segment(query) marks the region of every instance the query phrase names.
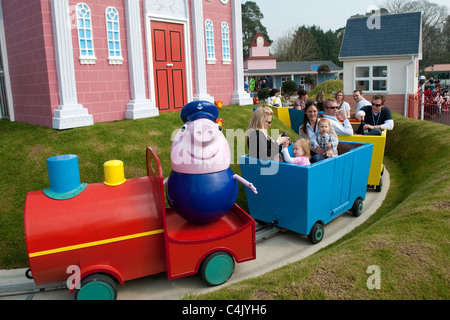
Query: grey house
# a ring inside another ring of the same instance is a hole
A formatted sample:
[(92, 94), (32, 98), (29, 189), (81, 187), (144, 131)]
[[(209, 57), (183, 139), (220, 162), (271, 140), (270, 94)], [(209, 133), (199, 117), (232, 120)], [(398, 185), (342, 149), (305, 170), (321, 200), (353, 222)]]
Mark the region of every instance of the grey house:
[[(310, 74), (317, 79), (315, 83), (317, 85), (328, 80), (340, 79), (343, 68), (336, 65), (331, 61), (300, 61), (296, 62), (276, 62), (276, 69), (244, 70), (244, 76), (250, 78), (254, 77), (259, 78), (265, 77), (268, 81), (268, 87), (281, 88), (283, 82), (287, 80), (293, 80), (299, 85), (304, 86), (307, 91), (313, 87), (305, 83), (306, 75)], [(329, 66), (330, 72), (326, 74), (318, 74), (317, 70), (320, 65), (325, 65), (325, 64)]]
[(362, 90), (366, 99), (370, 100), (373, 95), (379, 93), (384, 94), (387, 98), (386, 104), (391, 110), (408, 116), (408, 96), (417, 92), (419, 72), (419, 62), (422, 58), (422, 16), (421, 12), (401, 14), (385, 15), (380, 16), (375, 14), (370, 17), (348, 19), (339, 57), (339, 60), (343, 62), (344, 82), (344, 93), (353, 110), (356, 105), (352, 98), (352, 94), (355, 89)]

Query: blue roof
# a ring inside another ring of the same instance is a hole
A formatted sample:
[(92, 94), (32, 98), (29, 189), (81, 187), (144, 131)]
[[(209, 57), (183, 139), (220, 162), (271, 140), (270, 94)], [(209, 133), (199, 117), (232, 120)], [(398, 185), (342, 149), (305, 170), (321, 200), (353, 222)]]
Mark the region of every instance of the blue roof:
[(422, 17), (421, 12), (415, 12), (413, 13), (397, 14), (380, 16), (379, 24), (379, 28), (368, 29), (368, 24), (375, 23), (376, 20), (368, 20), (368, 17), (360, 18), (352, 18), (347, 21), (345, 32), (341, 47), (339, 58), (382, 56), (419, 54), (421, 51), (421, 21)]

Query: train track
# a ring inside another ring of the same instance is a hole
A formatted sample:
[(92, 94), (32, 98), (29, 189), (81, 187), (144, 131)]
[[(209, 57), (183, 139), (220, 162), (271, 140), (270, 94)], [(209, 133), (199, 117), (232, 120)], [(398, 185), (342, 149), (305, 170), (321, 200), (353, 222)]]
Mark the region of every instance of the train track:
[(66, 282), (51, 284), (43, 286), (38, 286), (33, 283), (21, 283), (17, 284), (7, 285), (0, 286), (0, 298), (3, 297), (23, 295), (31, 295), (27, 299), (32, 299), (32, 294), (40, 292), (67, 289)]
[[(0, 285), (0, 298), (5, 297), (10, 297), (28, 295), (27, 299), (32, 299), (34, 293), (54, 291), (57, 290), (67, 289), (67, 286), (65, 282), (56, 283), (43, 286), (38, 286), (33, 283), (30, 282), (26, 283), (22, 283), (7, 285)], [(255, 242), (258, 243), (273, 237), (280, 233), (281, 229), (274, 224), (258, 225), (256, 223), (257, 227), (255, 234)], [(27, 277), (24, 272), (24, 281)]]

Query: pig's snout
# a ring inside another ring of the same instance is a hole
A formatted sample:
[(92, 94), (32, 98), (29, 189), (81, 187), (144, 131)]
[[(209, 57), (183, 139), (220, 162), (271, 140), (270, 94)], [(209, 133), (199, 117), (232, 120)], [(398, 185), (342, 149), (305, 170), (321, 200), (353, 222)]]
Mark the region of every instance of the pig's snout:
[(216, 137), (218, 133), (217, 125), (213, 125), (202, 123), (204, 124), (196, 125), (194, 127), (194, 132), (193, 134), (195, 142), (203, 144), (206, 143), (212, 142)]

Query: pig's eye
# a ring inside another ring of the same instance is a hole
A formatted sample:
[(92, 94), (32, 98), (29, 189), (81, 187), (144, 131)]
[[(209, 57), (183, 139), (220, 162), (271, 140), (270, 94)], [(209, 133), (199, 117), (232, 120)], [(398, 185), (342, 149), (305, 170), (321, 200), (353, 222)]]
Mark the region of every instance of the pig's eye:
[(187, 127), (184, 125), (183, 125), (180, 130), (182, 134), (183, 133), (186, 131)]
[(219, 132), (220, 131), (222, 131), (222, 126), (218, 125)]

